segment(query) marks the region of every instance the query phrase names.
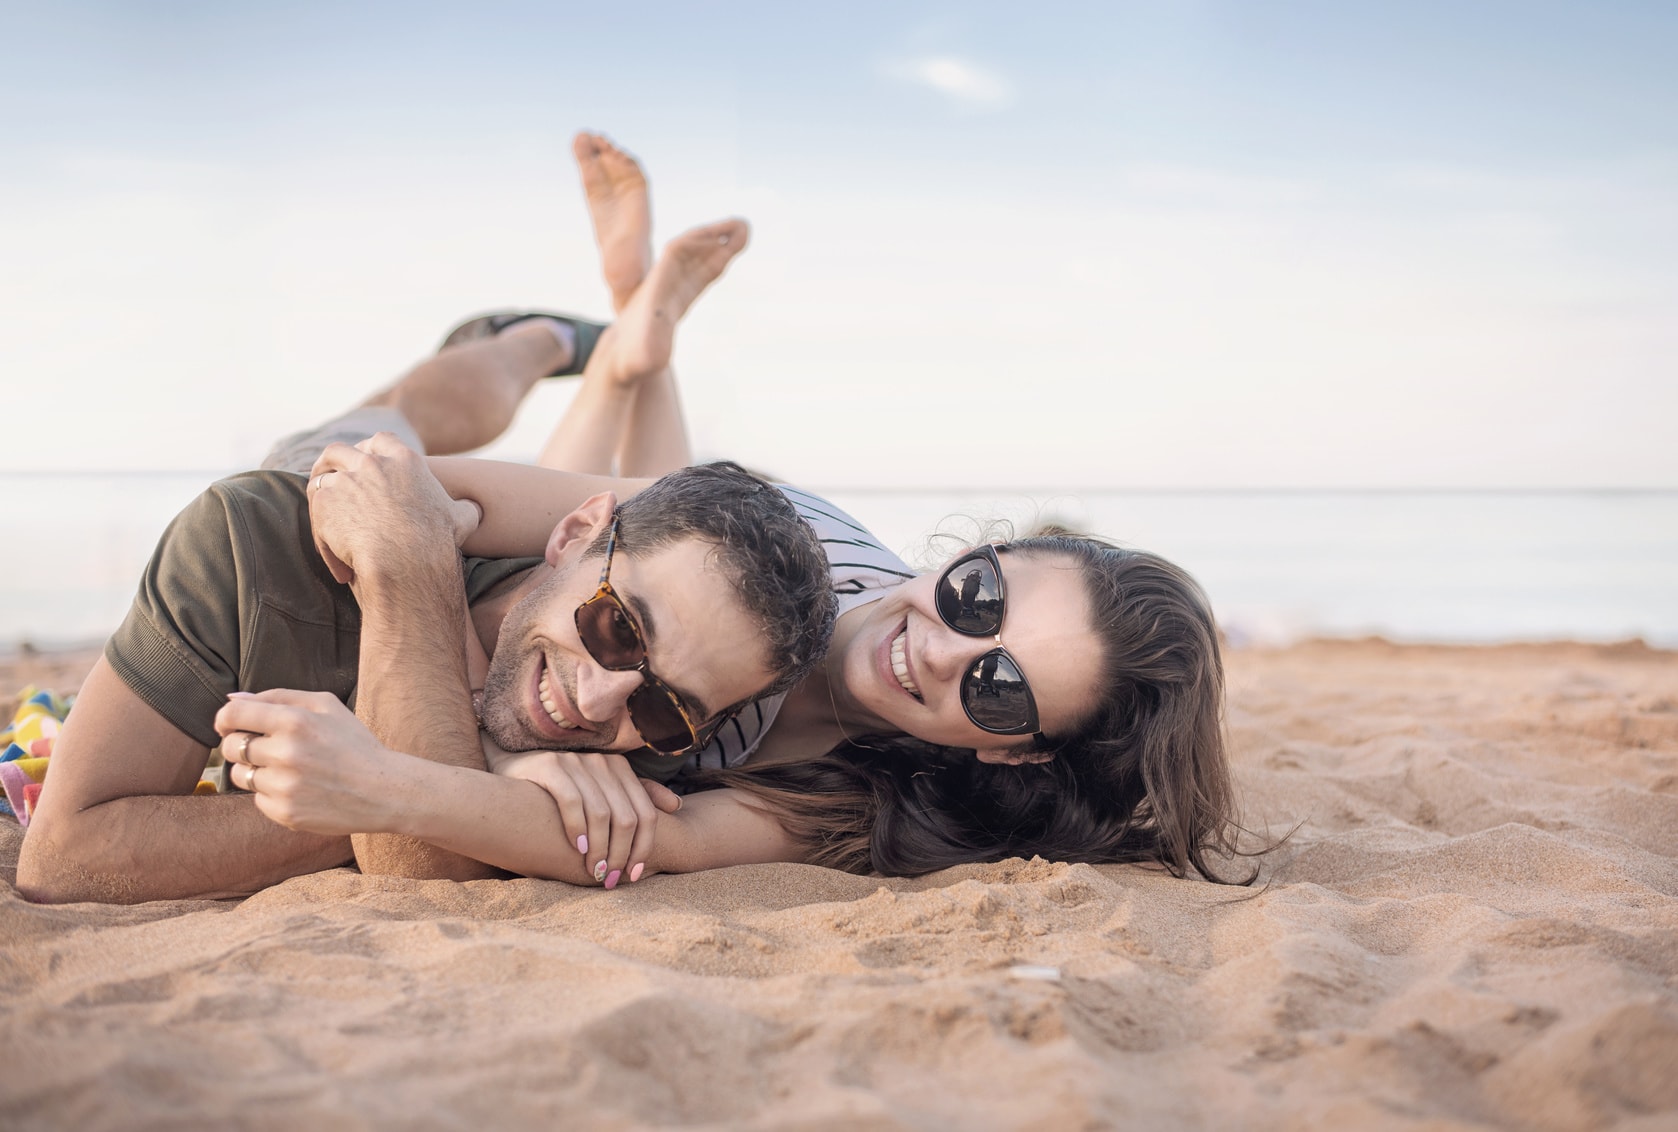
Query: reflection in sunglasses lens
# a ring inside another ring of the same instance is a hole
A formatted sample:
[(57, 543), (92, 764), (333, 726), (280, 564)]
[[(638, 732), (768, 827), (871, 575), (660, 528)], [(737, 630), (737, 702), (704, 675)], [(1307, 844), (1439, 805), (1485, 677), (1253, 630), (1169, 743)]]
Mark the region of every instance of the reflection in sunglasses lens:
[(989, 635), (999, 631), (1002, 618), (1002, 607), (998, 577), (990, 562), (982, 557), (976, 556), (956, 561), (942, 576), (937, 592), (937, 603), (940, 615), (952, 628), (967, 635)]
[(982, 727), (998, 731), (1004, 731), (1025, 725), (1032, 717), (1031, 697), (1023, 675), (1010, 659), (999, 651), (993, 650), (980, 658), (966, 676), (962, 686), (962, 702), (971, 718)]

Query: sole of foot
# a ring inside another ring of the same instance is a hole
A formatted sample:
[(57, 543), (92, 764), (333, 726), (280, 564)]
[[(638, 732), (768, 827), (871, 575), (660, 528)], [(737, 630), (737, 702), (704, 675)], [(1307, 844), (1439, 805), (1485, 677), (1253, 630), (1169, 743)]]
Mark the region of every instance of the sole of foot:
[(646, 177), (637, 160), (601, 134), (581, 132), (573, 140), (573, 153), (578, 165), (601, 256), (603, 274), (611, 292), (615, 311), (621, 311), (645, 278), (653, 264), (649, 191)]

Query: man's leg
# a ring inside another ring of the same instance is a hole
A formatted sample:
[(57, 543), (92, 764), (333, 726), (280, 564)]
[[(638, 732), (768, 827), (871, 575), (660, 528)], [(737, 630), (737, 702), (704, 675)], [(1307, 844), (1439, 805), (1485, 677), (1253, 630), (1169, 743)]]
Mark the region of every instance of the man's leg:
[(519, 406), (536, 381), (569, 365), (576, 346), (569, 327), (554, 320), (537, 318), (515, 324), (495, 336), (451, 347), (414, 367), (394, 385), (368, 399), (362, 406), (395, 409), (410, 423), (426, 454), (447, 455), (482, 447), (508, 429)]

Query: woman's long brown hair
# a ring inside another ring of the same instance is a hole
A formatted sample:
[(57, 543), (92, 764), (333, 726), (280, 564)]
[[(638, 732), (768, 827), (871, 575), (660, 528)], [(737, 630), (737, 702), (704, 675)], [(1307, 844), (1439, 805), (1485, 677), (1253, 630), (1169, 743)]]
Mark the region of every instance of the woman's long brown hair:
[(1187, 573), (1160, 557), (1067, 532), (1024, 538), (1009, 544), (1009, 554), (1028, 554), (1075, 568), (1085, 583), (1103, 656), (1100, 703), (1073, 735), (1048, 737), (1048, 761), (1007, 766), (982, 763), (973, 754), (901, 736), (861, 738), (813, 760), (698, 774), (696, 786), (741, 788), (768, 808), (803, 849), (806, 861), (854, 872), (917, 875), (958, 864), (1036, 855), (1053, 860), (1096, 863), (1153, 862), (1182, 877), (1192, 871), (1220, 883), (1250, 884), (1258, 870), (1238, 879), (1222, 876), (1211, 858), (1242, 855), (1223, 727), (1224, 679), (1216, 628), (1205, 594)]

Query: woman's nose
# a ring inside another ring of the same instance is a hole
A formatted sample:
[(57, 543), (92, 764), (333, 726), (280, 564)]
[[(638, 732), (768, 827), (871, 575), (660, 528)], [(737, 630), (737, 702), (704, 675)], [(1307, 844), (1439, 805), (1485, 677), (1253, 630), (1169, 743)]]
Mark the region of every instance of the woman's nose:
[(939, 681), (952, 681), (964, 676), (981, 653), (996, 646), (990, 637), (973, 637), (957, 633), (940, 621), (923, 639), (921, 655), (915, 658), (914, 666), (926, 676)]

